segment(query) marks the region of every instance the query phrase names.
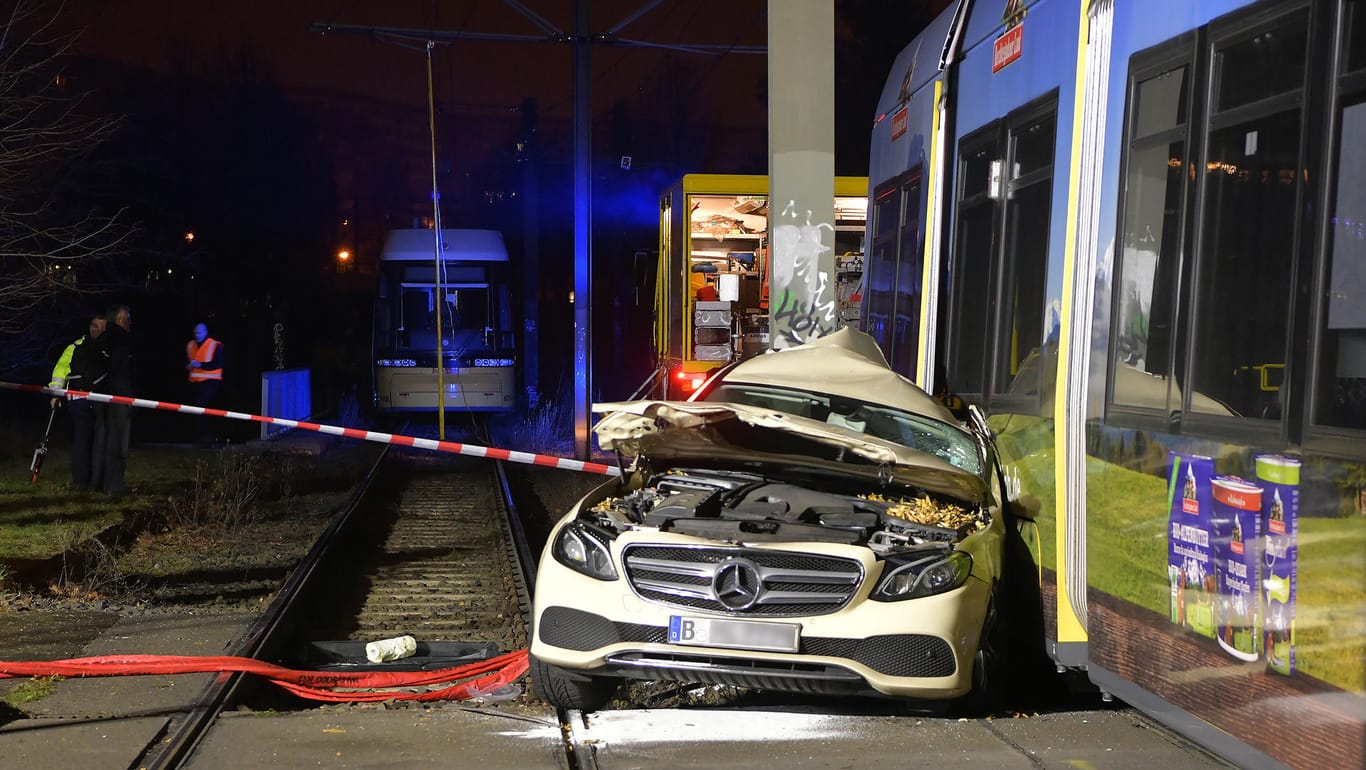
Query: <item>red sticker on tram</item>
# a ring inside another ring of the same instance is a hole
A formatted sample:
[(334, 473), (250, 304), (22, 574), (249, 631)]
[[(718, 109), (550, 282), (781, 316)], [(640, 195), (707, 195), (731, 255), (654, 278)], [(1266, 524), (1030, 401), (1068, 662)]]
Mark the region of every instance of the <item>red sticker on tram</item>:
[(1022, 53), (1023, 24), (1021, 23), (1011, 28), (994, 42), (992, 70), (994, 74), (1020, 58)]

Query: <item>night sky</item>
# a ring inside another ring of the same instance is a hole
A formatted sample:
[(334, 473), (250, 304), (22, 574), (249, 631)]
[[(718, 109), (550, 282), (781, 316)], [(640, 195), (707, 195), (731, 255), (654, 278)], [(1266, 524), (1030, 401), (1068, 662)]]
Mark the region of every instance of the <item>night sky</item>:
[[(425, 50), (422, 41), (310, 31), (310, 23), (522, 35), (547, 34), (502, 1), (244, 0), (212, 4), (167, 0), (68, 0), (60, 21), (83, 31), (62, 78), (86, 96), (83, 108), (122, 116), (118, 134), (71, 167), (85, 197), (122, 217), (135, 234), (127, 253), (80, 278), (94, 293), (53, 304), (50, 322), (28, 335), (48, 340), (27, 375), (34, 380), (80, 325), (72, 319), (117, 300), (136, 305), (148, 398), (174, 398), (175, 368), (156, 353), (181, 347), (194, 321), (206, 320), (242, 369), (270, 368), (275, 324), (287, 327), (289, 366), (309, 366), (321, 373), (324, 400), (354, 390), (367, 402), (370, 272), (385, 231), (431, 214), (431, 175)], [(666, 0), (617, 32), (619, 37), (660, 47), (595, 46), (593, 53), (595, 329), (642, 330), (627, 345), (648, 348), (649, 298), (632, 304), (635, 252), (656, 247), (658, 195), (683, 173), (766, 173), (766, 60), (762, 54), (680, 52), (667, 45), (765, 46), (769, 3), (764, 0)], [(439, 185), (445, 226), (500, 228), (517, 256), (523, 235), (526, 172), (535, 175), (542, 283), (537, 296), (543, 328), (568, 328), (571, 276), (572, 44), (458, 40), (432, 49)], [(868, 128), (887, 69), (896, 54), (946, 1), (838, 0), (836, 6), (836, 173), (866, 175)], [(643, 0), (593, 0), (593, 31), (605, 32), (649, 4)], [(573, 2), (525, 0), (550, 26), (573, 33)], [(647, 349), (596, 364), (616, 370), (649, 363)], [(224, 393), (247, 409), (256, 386), (245, 376)], [(357, 256), (351, 272), (340, 272), (334, 255), (343, 247)], [(561, 350), (569, 342), (551, 337), (542, 343)], [(633, 156), (631, 170), (620, 168), (621, 155)], [(560, 376), (548, 361), (542, 378)]]

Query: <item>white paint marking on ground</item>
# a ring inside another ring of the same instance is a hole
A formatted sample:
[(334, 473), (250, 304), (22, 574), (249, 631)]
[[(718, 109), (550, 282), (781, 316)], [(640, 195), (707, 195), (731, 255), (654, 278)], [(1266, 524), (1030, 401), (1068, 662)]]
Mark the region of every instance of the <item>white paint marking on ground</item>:
[[(848, 734), (853, 720), (837, 716), (783, 712), (711, 710), (629, 710), (598, 712), (588, 715), (588, 729), (573, 725), (576, 740), (622, 745), (641, 744), (720, 742), (751, 742), (761, 734), (765, 742), (834, 739)], [(529, 730), (502, 732), (501, 736), (540, 739), (559, 734), (559, 727), (542, 727)]]

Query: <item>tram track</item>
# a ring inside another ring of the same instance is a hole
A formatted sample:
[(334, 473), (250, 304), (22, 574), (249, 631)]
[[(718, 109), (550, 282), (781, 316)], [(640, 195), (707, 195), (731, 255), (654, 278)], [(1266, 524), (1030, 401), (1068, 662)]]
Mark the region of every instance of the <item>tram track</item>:
[[(328, 640), (360, 643), (409, 633), (420, 641), (455, 641), (487, 644), (505, 653), (527, 646), (534, 564), (502, 464), (466, 458), (444, 458), (388, 447), (277, 593), (270, 605), (234, 645), (233, 655), (299, 668), (308, 667), (314, 642)], [(168, 769), (194, 766), (196, 751), (227, 710), (290, 711), (309, 706), (259, 680), (225, 672), (208, 685), (192, 707), (166, 729), (131, 766)], [(568, 767), (578, 768), (571, 754)], [(568, 716), (556, 715), (562, 726)]]

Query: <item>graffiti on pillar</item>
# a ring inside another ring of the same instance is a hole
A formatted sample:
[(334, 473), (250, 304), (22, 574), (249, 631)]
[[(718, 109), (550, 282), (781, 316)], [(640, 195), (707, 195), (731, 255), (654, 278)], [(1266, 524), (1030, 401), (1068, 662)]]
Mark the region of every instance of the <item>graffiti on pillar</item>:
[(812, 223), (810, 210), (805, 211), (804, 224), (794, 201), (790, 201), (781, 213), (781, 220), (772, 230), (773, 264), (772, 286), (774, 296), (779, 298), (773, 313), (775, 347), (789, 347), (818, 337), (836, 330), (836, 304), (828, 273), (820, 270), (820, 257), (833, 250), (822, 242), (824, 227), (833, 236), (834, 229), (831, 223)]

